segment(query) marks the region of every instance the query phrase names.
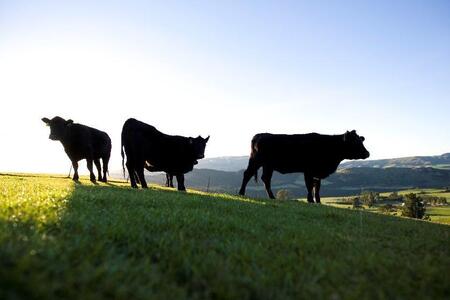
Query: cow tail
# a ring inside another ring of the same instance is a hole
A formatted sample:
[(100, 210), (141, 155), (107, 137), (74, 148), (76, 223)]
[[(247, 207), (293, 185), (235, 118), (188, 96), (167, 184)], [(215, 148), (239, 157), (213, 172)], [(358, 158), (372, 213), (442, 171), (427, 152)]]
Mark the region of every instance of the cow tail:
[(258, 182), (258, 169), (256, 166), (256, 156), (258, 151), (257, 144), (257, 135), (255, 135), (252, 140), (251, 143), (251, 151), (249, 165), (253, 162), (253, 163), (255, 167), (254, 179), (257, 184)]
[(123, 148), (124, 150), (123, 143), (123, 139), (122, 137), (121, 146), (121, 151), (122, 161), (123, 175), (124, 179), (125, 177), (125, 172), (124, 157), (124, 152)]

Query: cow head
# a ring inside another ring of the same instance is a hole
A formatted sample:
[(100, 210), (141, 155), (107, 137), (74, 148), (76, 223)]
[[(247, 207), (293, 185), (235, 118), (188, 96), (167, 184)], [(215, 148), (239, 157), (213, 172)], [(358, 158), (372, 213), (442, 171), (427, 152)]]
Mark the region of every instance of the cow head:
[(357, 135), (356, 130), (351, 130), (353, 131), (348, 131), (343, 135), (344, 147), (345, 150), (344, 153), (346, 159), (364, 159), (368, 158), (370, 154), (364, 146), (363, 143), (365, 139), (363, 136), (361, 136)]
[(68, 127), (72, 125), (73, 121), (69, 119), (70, 120), (66, 120), (58, 116), (57, 116), (52, 119), (51, 120), (47, 118), (42, 118), (42, 121), (47, 124), (46, 125), (50, 127), (50, 132), (49, 139), (54, 140), (62, 140), (64, 137), (67, 131)]
[(196, 137), (198, 138), (189, 138), (189, 143), (191, 146), (192, 152), (195, 159), (200, 159), (204, 158), (204, 153), (206, 145), (209, 139), (209, 135), (207, 138), (203, 138), (200, 136)]

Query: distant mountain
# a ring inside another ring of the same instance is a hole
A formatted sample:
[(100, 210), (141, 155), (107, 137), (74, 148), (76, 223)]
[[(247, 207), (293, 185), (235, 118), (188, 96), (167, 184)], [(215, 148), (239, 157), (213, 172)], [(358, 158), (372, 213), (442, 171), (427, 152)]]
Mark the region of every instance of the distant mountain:
[[(450, 186), (450, 170), (427, 168), (374, 168), (361, 167), (357, 168), (348, 168), (339, 170), (329, 177), (322, 181), (321, 195), (326, 196), (335, 196), (354, 195), (359, 193), (363, 190), (379, 191), (379, 192), (400, 190), (414, 188), (442, 188)], [(195, 169), (186, 175), (186, 186), (192, 188), (212, 192), (226, 192), (235, 194), (239, 189), (243, 175), (243, 171), (231, 172), (206, 169)], [(275, 172), (271, 183), (274, 192), (280, 189), (287, 189), (294, 197), (302, 197), (307, 196), (302, 173), (287, 174), (283, 175)], [(257, 197), (265, 197), (265, 191), (262, 183), (259, 178), (257, 183), (252, 179), (249, 183), (247, 189), (247, 195)], [(164, 184), (166, 177), (162, 174), (147, 175), (148, 181), (160, 184)]]
[[(346, 161), (342, 163), (339, 168), (341, 169), (365, 167), (374, 168), (385, 168), (394, 167), (407, 168), (432, 167), (442, 169), (450, 169), (450, 153), (437, 156), (418, 156), (387, 159), (375, 160), (364, 160)], [(238, 171), (246, 168), (248, 163), (248, 156), (225, 156), (223, 157), (219, 157), (202, 159), (196, 167), (198, 169), (209, 169), (225, 171)]]
[[(358, 194), (361, 190), (384, 191), (391, 191), (414, 188), (437, 188), (450, 187), (450, 152), (439, 156), (422, 156), (375, 160), (367, 160), (347, 161), (341, 164), (337, 172), (322, 181), (321, 194), (325, 196), (341, 196)], [(186, 174), (186, 187), (213, 192), (226, 192), (235, 194), (239, 189), (243, 175), (243, 171), (246, 167), (248, 162), (248, 156), (231, 156), (227, 157), (208, 158), (200, 160), (193, 171)], [(274, 172), (272, 183), (273, 190), (286, 189), (295, 197), (304, 197), (306, 193), (302, 172), (284, 175)], [(257, 197), (266, 197), (262, 182), (256, 183), (251, 179), (247, 189), (247, 195)], [(163, 173), (146, 173), (149, 182), (160, 184), (165, 184), (165, 177)], [(113, 177), (122, 178), (122, 171), (111, 172)]]
[(225, 156), (223, 157), (206, 158), (204, 159), (198, 161), (200, 162), (196, 166), (197, 169), (207, 169), (225, 171), (238, 171), (246, 168), (249, 160), (249, 156)]
[(348, 161), (341, 164), (339, 168), (357, 168), (361, 167), (380, 168), (389, 168), (396, 167), (407, 168), (411, 168), (430, 167), (442, 169), (450, 169), (450, 153), (446, 153), (441, 155), (435, 156), (418, 156), (398, 158), (375, 160), (364, 160)]

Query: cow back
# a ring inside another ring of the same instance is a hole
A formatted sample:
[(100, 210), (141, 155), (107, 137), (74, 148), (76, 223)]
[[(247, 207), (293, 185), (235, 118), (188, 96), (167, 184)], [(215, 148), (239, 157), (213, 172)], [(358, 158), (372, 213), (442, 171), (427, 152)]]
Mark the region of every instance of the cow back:
[(122, 135), (122, 143), (128, 158), (137, 161), (145, 161), (150, 165), (149, 169), (164, 171), (172, 173), (185, 173), (191, 171), (196, 161), (193, 157), (188, 137), (168, 135), (159, 131), (153, 126), (134, 119), (128, 119), (123, 126)]
[(252, 156), (262, 165), (266, 165), (281, 173), (304, 172), (314, 173), (318, 177), (325, 177), (335, 171), (342, 158), (342, 148), (341, 136), (320, 135), (316, 133), (287, 135), (283, 134), (271, 134), (265, 133), (255, 135), (252, 141)]

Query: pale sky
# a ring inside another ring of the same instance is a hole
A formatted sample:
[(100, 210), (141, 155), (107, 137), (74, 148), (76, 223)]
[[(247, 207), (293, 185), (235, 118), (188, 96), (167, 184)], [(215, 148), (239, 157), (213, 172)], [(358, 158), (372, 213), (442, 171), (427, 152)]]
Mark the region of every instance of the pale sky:
[[(113, 147), (110, 169), (120, 169), (120, 133), (124, 121), (131, 116), (148, 123), (166, 133), (189, 136), (212, 135), (206, 150), (207, 157), (249, 154), (250, 139), (258, 132), (340, 134), (353, 129), (366, 137), (366, 145), (372, 159), (419, 155), (439, 155), (450, 150), (450, 1), (185, 1), (0, 1), (0, 171), (68, 173), (70, 163), (60, 143), (48, 139), (49, 131), (40, 118), (59, 116), (106, 131), (112, 139)], [(87, 169), (82, 161), (80, 170)]]

